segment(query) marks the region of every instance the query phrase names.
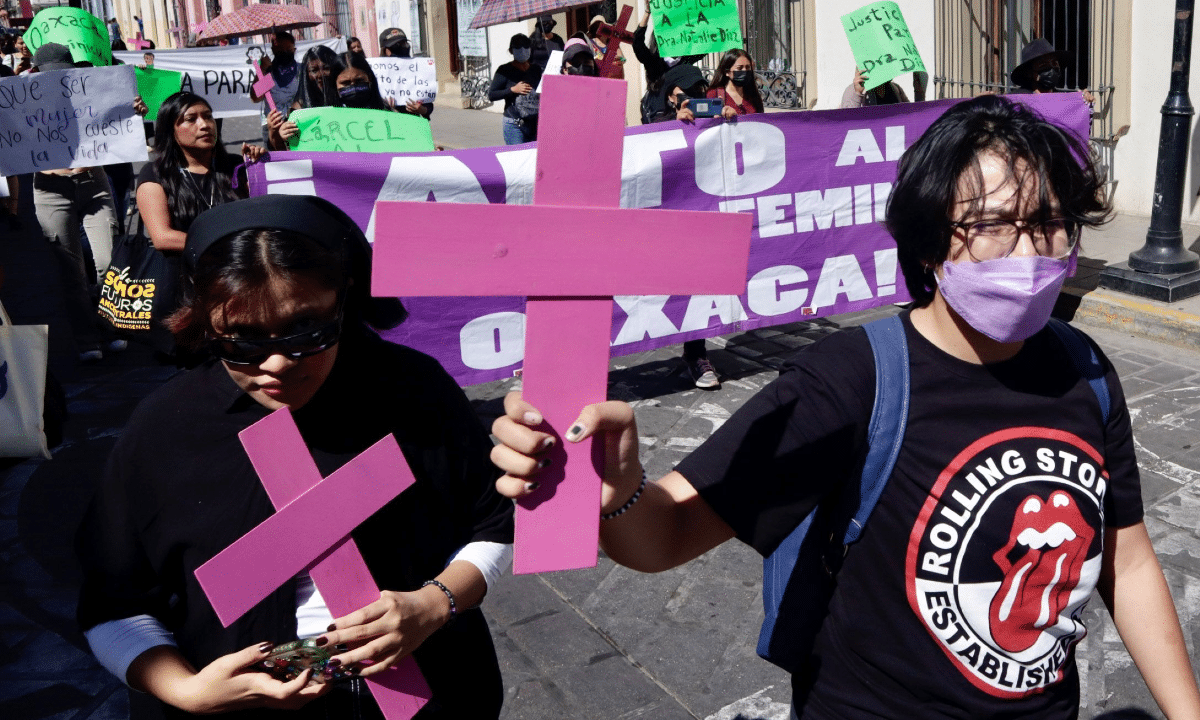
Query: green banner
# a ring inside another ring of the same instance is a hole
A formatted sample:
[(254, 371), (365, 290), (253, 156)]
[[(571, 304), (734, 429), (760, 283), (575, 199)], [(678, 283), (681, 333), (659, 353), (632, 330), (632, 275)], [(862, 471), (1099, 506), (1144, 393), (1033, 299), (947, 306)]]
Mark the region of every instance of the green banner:
[(102, 20), (81, 9), (63, 6), (43, 9), (35, 15), (23, 37), (30, 51), (34, 52), (45, 43), (57, 43), (68, 47), (75, 62), (87, 61), (98, 67), (112, 65), (111, 44), (107, 30)]
[(665, 57), (678, 57), (686, 55), (719, 52), (732, 48), (744, 47), (736, 0), (650, 0), (649, 6), (654, 22), (653, 32), (660, 54)]
[(913, 72), (924, 72), (925, 68), (899, 7), (895, 2), (885, 1), (872, 3), (840, 17), (857, 65), (868, 77), (863, 89), (870, 90), (882, 85), (903, 74)]
[(435, 150), (429, 121), (410, 114), (381, 110), (327, 107), (296, 109), (287, 118), (297, 123), (300, 133), (290, 140), (290, 149), (300, 151), (363, 152), (384, 153), (407, 152), (423, 152)]
[(180, 91), (182, 83), (182, 73), (173, 71), (153, 68), (144, 68), (139, 66), (135, 68), (138, 92), (149, 109), (148, 114), (143, 118), (147, 121), (155, 121), (158, 110), (162, 103), (169, 96)]

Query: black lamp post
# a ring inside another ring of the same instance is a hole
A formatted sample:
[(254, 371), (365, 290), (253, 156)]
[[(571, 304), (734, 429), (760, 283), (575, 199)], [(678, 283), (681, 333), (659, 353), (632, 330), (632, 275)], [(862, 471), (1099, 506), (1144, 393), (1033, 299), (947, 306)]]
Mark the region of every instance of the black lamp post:
[(1188, 95), (1194, 0), (1176, 0), (1173, 54), (1170, 89), (1161, 111), (1162, 118), (1151, 221), (1145, 245), (1129, 255), (1128, 262), (1109, 266), (1101, 273), (1100, 286), (1158, 300), (1172, 302), (1200, 294), (1200, 256), (1184, 248), (1181, 222), (1191, 116), (1195, 114)]

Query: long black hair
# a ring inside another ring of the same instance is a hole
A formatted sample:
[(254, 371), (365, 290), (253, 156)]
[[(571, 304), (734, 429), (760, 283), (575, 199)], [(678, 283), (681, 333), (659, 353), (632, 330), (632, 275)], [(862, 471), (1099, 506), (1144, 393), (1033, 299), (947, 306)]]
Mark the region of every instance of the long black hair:
[[(330, 78), (336, 87), (337, 78), (347, 69), (352, 68), (365, 72), (373, 92), (368, 94), (368, 101), (364, 108), (382, 110), (393, 110), (382, 98), (378, 80), (370, 64), (364, 55), (347, 51), (336, 56), (334, 65), (330, 67)], [(332, 105), (341, 106), (346, 106), (337, 95), (337, 91), (335, 88), (334, 93), (336, 100)]]
[[(1016, 207), (1034, 207), (1033, 216), (1041, 221), (1059, 216), (1085, 227), (1098, 227), (1111, 217), (1111, 207), (1104, 194), (1104, 177), (1097, 167), (1096, 159), (1082, 139), (1042, 118), (1036, 111), (1020, 103), (989, 94), (951, 106), (901, 157), (896, 182), (888, 201), (885, 224), (897, 243), (898, 259), (908, 290), (918, 308), (930, 303), (937, 285), (933, 270), (948, 257), (955, 222), (977, 215), (986, 200), (979, 158), (990, 153), (1004, 161), (1017, 187)], [(970, 203), (965, 214), (955, 212), (957, 203), (965, 201)]]
[[(730, 71), (732, 67), (740, 58), (744, 57), (750, 61), (752, 79), (755, 65), (752, 57), (745, 51), (739, 48), (733, 48), (725, 52), (718, 65), (709, 88), (724, 90), (731, 80)], [(756, 81), (744, 86), (739, 86), (744, 99), (750, 102), (756, 112), (764, 113), (764, 103)]]
[(154, 151), (158, 154), (153, 163), (156, 173), (166, 195), (172, 229), (186, 231), (196, 217), (211, 206), (232, 201), (238, 198), (231, 185), (231, 178), (221, 170), (234, 166), (235, 161), (223, 147), (218, 129), (210, 172), (204, 182), (199, 183), (186, 171), (187, 159), (176, 139), (175, 126), (187, 109), (199, 103), (211, 111), (211, 105), (201, 96), (188, 92), (179, 92), (168, 97), (160, 106), (155, 123)]
[[(336, 104), (337, 95), (334, 68), (338, 58), (338, 54), (327, 46), (317, 45), (306, 52), (301, 63), (302, 80), (295, 101), (302, 108), (329, 106)], [(315, 81), (309, 77), (308, 70), (309, 64), (314, 61), (319, 61), (328, 67), (329, 73), (323, 81)]]

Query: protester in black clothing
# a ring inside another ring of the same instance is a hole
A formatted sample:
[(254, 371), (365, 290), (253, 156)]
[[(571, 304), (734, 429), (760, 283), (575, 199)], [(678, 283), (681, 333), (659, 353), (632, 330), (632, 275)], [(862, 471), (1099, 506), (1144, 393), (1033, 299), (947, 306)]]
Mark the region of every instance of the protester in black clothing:
[(348, 46), (347, 44), (348, 51), (357, 53), (365, 56), (365, 52), (360, 38), (352, 36), (348, 39)]
[(573, 37), (566, 44), (563, 56), (563, 61), (560, 74), (589, 76), (593, 77), (598, 76), (598, 67), (595, 61), (590, 44), (586, 37)]
[[(306, 52), (301, 63), (301, 69), (304, 74), (294, 101), (291, 110), (310, 107), (321, 107), (332, 104), (331, 100), (337, 95), (334, 85), (335, 78), (331, 78), (331, 69), (337, 63), (338, 53), (324, 45), (317, 45)], [(268, 125), (272, 124), (269, 118)]]
[(532, 52), (530, 62), (545, 70), (551, 53), (555, 51), (563, 51), (566, 42), (552, 30), (557, 24), (552, 15), (546, 14), (538, 17), (533, 31), (530, 36)]
[[(1010, 72), (1010, 79), (1020, 89), (1014, 90), (1009, 94), (1029, 94), (1061, 92), (1065, 80), (1064, 71), (1067, 67), (1071, 58), (1068, 53), (1055, 50), (1052, 44), (1042, 38), (1037, 38), (1024, 47), (1021, 54), (1021, 63)], [(1095, 98), (1093, 93), (1086, 89), (1081, 90), (1085, 102), (1092, 103)]]
[[(385, 29), (380, 35), (380, 44), (382, 56), (386, 57), (409, 58), (412, 52), (411, 45), (404, 31), (394, 27)], [(433, 102), (419, 102), (415, 100), (409, 100), (405, 108), (398, 108), (399, 111), (423, 116), (428, 119), (432, 114), (434, 107)]]
[[(900, 315), (909, 355), (907, 423), (891, 475), (858, 542), (846, 549), (836, 544), (836, 586), (807, 661), (793, 676), (793, 718), (1077, 718), (1080, 680), (1073, 648), (1084, 636), (1083, 607), (1096, 590), (1166, 717), (1200, 717), (1200, 697), (1172, 600), (1143, 521), (1140, 482), (1129, 413), (1115, 371), (1095, 344), (1087, 343), (1102, 367), (1108, 410), (1047, 322), (1059, 291), (1077, 256), (1080, 229), (1104, 223), (1111, 214), (1094, 155), (1079, 138), (1004, 97), (984, 96), (952, 106), (901, 158), (885, 218), (914, 307)], [(646, 573), (676, 567), (735, 537), (769, 556), (823, 499), (851, 495), (868, 443), (892, 445), (895, 437), (869, 437), (877, 374), (866, 332), (857, 328), (828, 336), (794, 354), (776, 381), (753, 397), (671, 474), (646, 484), (633, 409), (622, 401), (589, 405), (562, 436), (577, 443), (599, 433), (605, 450), (600, 543), (610, 559)], [(492, 457), (508, 474), (497, 487), (512, 498), (537, 491), (539, 461), (559, 438), (536, 430), (542, 416), (514, 392), (492, 430), (500, 442)]]
[(653, 43), (653, 36), (650, 37), (654, 47), (650, 47), (647, 43), (648, 26), (651, 16), (648, 10), (643, 16), (633, 35), (632, 45), (635, 56), (643, 66), (647, 80), (647, 88), (642, 101), (642, 124), (651, 123), (651, 118), (657, 116), (665, 110), (662, 98), (661, 78), (670, 68), (680, 64), (693, 64), (704, 57), (701, 55), (690, 55), (679, 58), (663, 58), (657, 50), (657, 43)]
[[(433, 358), (380, 339), (375, 330), (396, 327), (406, 316), (398, 300), (370, 296), (370, 246), (353, 221), (325, 199), (270, 195), (218, 207), (193, 222), (185, 251), (185, 304), (170, 320), (181, 345), (213, 354), (202, 366), (178, 375), (139, 405), (115, 447), (76, 545), (85, 571), (77, 617), (99, 661), (133, 689), (130, 716), (135, 720), (227, 713), (231, 720), (382, 718), (361, 678), (334, 686), (307, 671), (290, 683), (253, 670), (274, 644), (316, 634), (342, 667), (368, 678), (411, 654), (433, 693), (416, 719), (498, 718), (504, 694), (487, 623), (477, 607), (511, 555), (513, 506), (493, 489), (497, 473), (487, 460), (491, 443), (463, 392)], [(237, 434), (280, 408), (288, 408), (321, 475), (326, 477), (389, 434), (399, 446), (416, 482), (353, 530), (352, 537), (380, 591), (378, 600), (336, 620), (308, 572), (301, 572), (225, 628), (193, 575), (198, 567), (276, 512)]]
[[(378, 80), (370, 64), (362, 54), (347, 52), (339, 55), (327, 56), (328, 62), (319, 72), (324, 88), (321, 92), (322, 103), (310, 107), (345, 107), (409, 113), (407, 108), (397, 108), (382, 98)], [(298, 125), (292, 120), (283, 121), (282, 114), (275, 112), (268, 117), (271, 148), (281, 150), (287, 149), (290, 139), (299, 133)], [(418, 113), (410, 113), (422, 118), (427, 119)]]
[(502, 132), (505, 143), (511, 145), (535, 141), (537, 136), (537, 115), (523, 114), (518, 107), (518, 99), (532, 97), (542, 77), (542, 68), (531, 63), (531, 41), (524, 33), (517, 33), (510, 38), (509, 51), (513, 56), (513, 61), (502, 65), (496, 71), (488, 93), (489, 99), (494, 102), (503, 100), (504, 104)]

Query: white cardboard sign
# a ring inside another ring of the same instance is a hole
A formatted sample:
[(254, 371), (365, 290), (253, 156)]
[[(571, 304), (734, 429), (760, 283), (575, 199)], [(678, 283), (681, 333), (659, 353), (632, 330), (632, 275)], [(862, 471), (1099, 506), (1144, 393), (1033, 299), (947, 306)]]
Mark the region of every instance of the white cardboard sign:
[(431, 58), (419, 57), (413, 58), (381, 57), (368, 59), (379, 82), (380, 91), (384, 99), (394, 98), (397, 106), (403, 106), (409, 99), (425, 103), (433, 103), (436, 97), (437, 91), (435, 61)]
[(0, 80), (0, 174), (17, 175), (42, 170), (95, 166), (148, 160), (142, 120), (134, 111), (133, 104), (137, 91), (134, 67), (124, 65), (34, 73)]

